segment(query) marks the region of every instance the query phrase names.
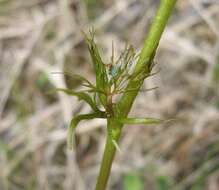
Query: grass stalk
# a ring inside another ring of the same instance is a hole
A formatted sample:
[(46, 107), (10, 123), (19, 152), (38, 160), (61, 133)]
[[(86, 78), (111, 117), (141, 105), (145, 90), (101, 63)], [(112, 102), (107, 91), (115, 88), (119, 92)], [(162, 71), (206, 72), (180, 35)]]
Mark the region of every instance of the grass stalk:
[[(159, 43), (161, 37), (176, 2), (176, 0), (161, 0), (157, 13), (154, 20), (152, 24), (148, 35), (146, 39), (135, 68), (135, 72), (138, 72), (145, 68), (145, 74), (150, 74), (151, 70), (151, 65)], [(112, 141), (112, 139), (108, 133), (103, 157), (99, 174), (96, 186), (96, 190), (105, 190), (107, 185), (107, 181), (108, 181), (111, 168), (116, 151), (116, 148)], [(117, 112), (115, 117), (127, 117), (127, 116), (138, 93), (138, 91), (142, 85), (143, 81), (139, 82), (139, 80), (131, 80), (128, 85), (126, 89), (138, 88), (138, 90), (136, 91), (124, 93), (121, 99), (117, 105)], [(115, 141), (118, 143), (123, 125), (118, 123), (112, 119), (108, 119), (107, 126), (108, 130), (111, 129), (115, 132), (114, 137)]]
[[(97, 190), (105, 190), (106, 188), (109, 177), (109, 176), (116, 151), (116, 148), (112, 141), (112, 139), (108, 132), (105, 146), (104, 153), (101, 164), (99, 175), (97, 180), (96, 189)], [(114, 134), (114, 140), (117, 142), (115, 143), (119, 143), (120, 135), (121, 135), (120, 124), (117, 123), (109, 120), (107, 122), (107, 128), (110, 129), (112, 128), (115, 129)]]
[[(150, 74), (151, 70), (150, 70), (153, 59), (163, 32), (174, 7), (177, 0), (161, 0), (157, 13), (152, 24), (148, 35), (145, 41), (135, 68), (135, 72), (138, 72), (145, 68), (145, 74)], [(130, 93), (124, 93), (123, 96), (118, 104), (118, 109), (119, 109), (122, 116), (127, 116), (138, 93), (138, 91), (134, 91)], [(140, 84), (139, 81), (130, 81), (127, 87), (127, 89), (138, 88), (139, 90), (142, 85), (143, 81)]]

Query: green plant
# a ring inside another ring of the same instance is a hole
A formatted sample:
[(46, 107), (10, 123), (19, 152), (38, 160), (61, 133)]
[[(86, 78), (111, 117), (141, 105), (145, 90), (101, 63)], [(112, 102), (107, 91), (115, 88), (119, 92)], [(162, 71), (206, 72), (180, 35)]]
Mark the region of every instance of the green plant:
[[(94, 40), (94, 34), (92, 31), (89, 37), (85, 35), (95, 71), (96, 77), (96, 83), (95, 85), (83, 77), (78, 75), (71, 76), (79, 79), (83, 82), (82, 84), (86, 89), (80, 92), (76, 92), (70, 89), (56, 89), (85, 101), (92, 108), (92, 113), (75, 116), (72, 120), (68, 129), (67, 143), (69, 148), (73, 149), (73, 134), (77, 125), (81, 120), (99, 118), (105, 118), (107, 121), (107, 135), (105, 149), (99, 175), (97, 181), (96, 190), (105, 190), (109, 176), (112, 163), (116, 152), (119, 148), (118, 143), (124, 124), (158, 124), (164, 121), (163, 120), (151, 118), (127, 118), (128, 114), (144, 80), (152, 75), (152, 69), (154, 65), (153, 61), (161, 36), (176, 2), (176, 0), (161, 0), (158, 11), (150, 30), (147, 38), (145, 41), (144, 46), (139, 56), (135, 52), (132, 46), (127, 46), (118, 59), (114, 59), (114, 53), (112, 53), (111, 62), (108, 64), (103, 63), (96, 44)], [(100, 105), (102, 106), (104, 110), (99, 109)]]
[(170, 185), (171, 187), (171, 182), (170, 184), (171, 181), (169, 177), (167, 176), (158, 176), (156, 180), (156, 185), (157, 185), (156, 189), (159, 190), (170, 190), (171, 189)]
[(143, 190), (144, 188), (144, 182), (140, 175), (136, 173), (130, 173), (126, 175), (125, 174), (123, 183), (124, 189), (125, 190)]

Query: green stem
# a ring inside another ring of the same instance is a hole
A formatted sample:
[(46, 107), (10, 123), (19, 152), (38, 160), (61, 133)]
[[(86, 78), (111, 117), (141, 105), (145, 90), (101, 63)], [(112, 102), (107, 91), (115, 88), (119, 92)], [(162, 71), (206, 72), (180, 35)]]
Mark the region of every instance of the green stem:
[[(112, 163), (113, 162), (116, 151), (116, 148), (112, 141), (112, 137), (110, 134), (110, 132), (108, 132), (105, 146), (104, 153), (102, 160), (100, 169), (98, 179), (97, 178), (96, 190), (105, 190), (107, 185), (108, 180), (111, 169)], [(109, 118), (107, 125), (108, 130), (111, 129), (112, 129), (113, 137), (114, 140), (118, 143), (121, 134), (120, 125), (121, 125), (110, 119)]]
[[(137, 63), (135, 68), (135, 72), (138, 72), (145, 68), (145, 74), (150, 74), (151, 62), (152, 62), (158, 46), (161, 37), (166, 25), (174, 7), (176, 0), (161, 0), (156, 16), (153, 22), (148, 35), (145, 41), (144, 45)], [(137, 89), (136, 91), (124, 93), (119, 103), (118, 104), (118, 109), (119, 109), (122, 116), (127, 116), (138, 93)], [(129, 82), (127, 89), (131, 89), (135, 88), (139, 89), (142, 85), (143, 81), (139, 83), (139, 80), (134, 80)]]
[[(145, 68), (146, 73), (150, 74), (151, 63), (155, 54), (162, 34), (169, 18), (176, 2), (176, 0), (161, 0), (156, 16), (153, 22), (149, 32), (148, 36), (145, 41), (144, 46), (141, 52), (139, 59), (135, 68), (135, 72), (138, 72)], [(108, 129), (108, 133), (105, 148), (103, 157), (99, 174), (97, 181), (96, 190), (105, 190), (109, 176), (113, 160), (115, 155), (116, 149), (112, 141), (112, 137), (110, 136), (109, 129), (115, 134), (113, 134), (114, 140), (118, 143), (123, 125), (116, 122), (112, 119), (108, 119), (108, 123), (107, 125)], [(139, 91), (132, 91), (130, 92), (126, 92), (122, 97), (117, 106), (118, 111), (116, 114), (117, 117), (127, 117), (128, 114), (137, 95)], [(142, 85), (143, 81), (139, 82), (139, 80), (133, 80), (128, 83), (127, 89), (140, 89), (141, 85)]]

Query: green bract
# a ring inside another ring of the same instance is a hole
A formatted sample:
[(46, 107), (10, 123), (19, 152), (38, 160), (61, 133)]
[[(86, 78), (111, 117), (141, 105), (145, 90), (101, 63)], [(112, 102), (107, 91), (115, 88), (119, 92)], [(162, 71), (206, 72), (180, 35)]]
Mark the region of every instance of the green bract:
[[(132, 93), (139, 90), (138, 86), (130, 88), (128, 86), (129, 82), (133, 82), (141, 84), (143, 80), (151, 75), (145, 72), (144, 68), (143, 70), (137, 72), (133, 71), (133, 67), (136, 62), (137, 56), (133, 47), (128, 45), (126, 45), (124, 50), (119, 57), (115, 61), (114, 54), (114, 48), (112, 45), (112, 55), (110, 63), (104, 63), (100, 55), (97, 45), (94, 40), (94, 33), (90, 31), (90, 36), (85, 35), (89, 50), (91, 56), (94, 69), (96, 76), (96, 83), (95, 85), (85, 78), (81, 76), (76, 74), (72, 74), (65, 72), (63, 73), (75, 78), (81, 80), (82, 84), (85, 88), (84, 90), (76, 92), (70, 89), (65, 89), (59, 88), (55, 90), (60, 91), (67, 93), (66, 94), (78, 97), (79, 100), (82, 100), (88, 104), (92, 110), (92, 113), (75, 116), (72, 120), (68, 129), (68, 133), (67, 144), (70, 149), (74, 148), (73, 147), (73, 137), (74, 131), (80, 121), (83, 120), (98, 118), (112, 119), (117, 122), (123, 124), (160, 124), (162, 120), (150, 118), (126, 118), (122, 112), (117, 110), (117, 104), (120, 99), (120, 94), (128, 93)], [(118, 146), (114, 138), (113, 132), (115, 129), (108, 127), (108, 132), (115, 147), (118, 149)], [(99, 108), (103, 106), (104, 112)]]

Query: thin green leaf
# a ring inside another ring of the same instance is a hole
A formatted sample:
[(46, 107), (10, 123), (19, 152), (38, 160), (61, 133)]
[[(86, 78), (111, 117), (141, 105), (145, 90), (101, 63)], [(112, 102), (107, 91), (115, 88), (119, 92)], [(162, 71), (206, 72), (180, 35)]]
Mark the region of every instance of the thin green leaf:
[(84, 82), (87, 87), (95, 87), (93, 84), (84, 77), (80, 75), (74, 73), (68, 72), (70, 71), (65, 71), (61, 72), (57, 71), (58, 72), (52, 72), (52, 74), (63, 74), (67, 76), (72, 78), (73, 79), (77, 79), (83, 82)]
[(120, 90), (115, 94), (120, 94), (130, 92), (136, 91), (141, 92), (146, 92), (154, 90), (158, 88), (159, 87), (152, 87), (154, 88), (143, 89), (139, 90), (138, 88), (123, 90), (124, 91)]
[(162, 124), (160, 123), (164, 122), (164, 120), (153, 118), (116, 118), (117, 121), (123, 124)]
[(95, 102), (93, 100), (86, 92), (82, 91), (76, 92), (72, 90), (68, 89), (67, 89), (58, 88), (54, 90), (57, 91), (61, 91), (66, 93), (67, 94), (78, 97), (79, 100), (83, 100), (90, 105), (90, 106), (94, 111), (98, 112), (100, 111), (97, 106)]
[(73, 148), (73, 143), (74, 145), (73, 141), (73, 137), (75, 129), (76, 128), (78, 123), (79, 123), (79, 119), (78, 121), (77, 117), (76, 117), (72, 119), (68, 128), (67, 133), (67, 146), (71, 151)]
[[(108, 78), (106, 70), (106, 67), (102, 60), (100, 55), (99, 52), (98, 48), (95, 42), (94, 41), (94, 37), (92, 33), (91, 32), (91, 37), (89, 37), (85, 35), (88, 45), (89, 51), (91, 56), (95, 71), (96, 75), (96, 86), (98, 90), (102, 92), (106, 92), (108, 88)], [(98, 94), (101, 102), (104, 105), (102, 106), (106, 106), (107, 100), (107, 99), (106, 95), (102, 94)]]
[(75, 129), (80, 121), (89, 119), (100, 118), (106, 118), (105, 113), (101, 112), (102, 113), (98, 113), (84, 114), (76, 116), (71, 120), (70, 125), (68, 128), (67, 135), (67, 146), (69, 149), (73, 149), (73, 137)]

